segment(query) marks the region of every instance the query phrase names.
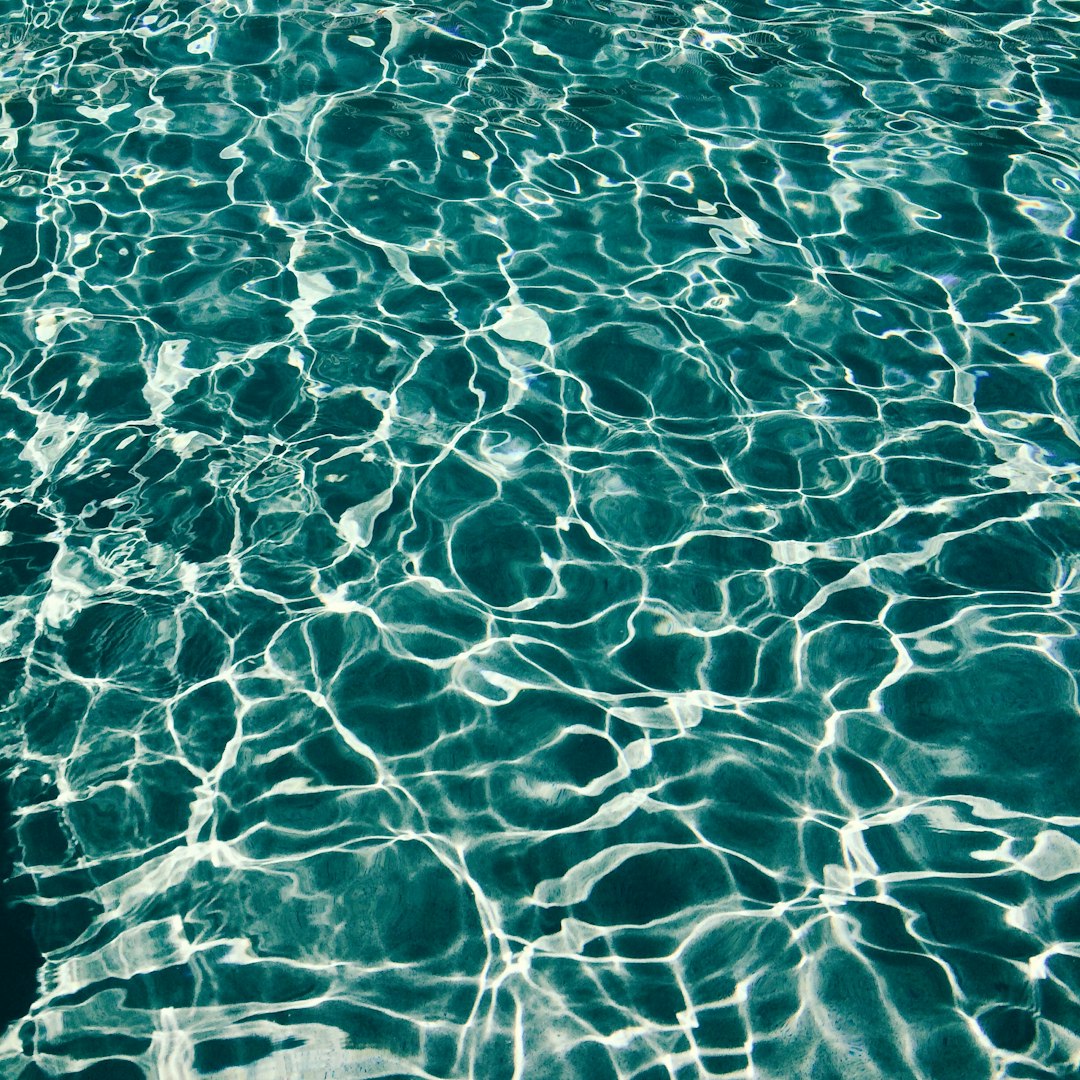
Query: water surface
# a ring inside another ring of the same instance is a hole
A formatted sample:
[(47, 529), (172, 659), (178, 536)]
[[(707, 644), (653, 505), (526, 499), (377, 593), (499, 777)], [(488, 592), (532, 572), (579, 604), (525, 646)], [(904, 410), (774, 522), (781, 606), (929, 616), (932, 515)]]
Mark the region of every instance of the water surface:
[(3, 1077), (186, 1078), (411, 1077), (485, 1080), (1062, 1078), (1080, 1070), (1080, 848), (1078, 647), (1080, 14), (1074, 3), (595, 3), (305, 4), (298, 0), (0, 0), (0, 741), (12, 811), (11, 923), (35, 915), (18, 976), (37, 988), (12, 1009), (0, 1050)]

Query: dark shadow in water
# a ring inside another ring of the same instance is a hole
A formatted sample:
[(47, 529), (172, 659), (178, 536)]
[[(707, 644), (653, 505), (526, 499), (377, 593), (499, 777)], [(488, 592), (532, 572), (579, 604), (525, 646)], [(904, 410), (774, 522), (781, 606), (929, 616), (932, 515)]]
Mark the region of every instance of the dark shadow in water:
[(0, 1033), (12, 1023), (26, 1016), (37, 995), (37, 973), (44, 960), (31, 934), (32, 910), (25, 902), (25, 881), (17, 883), (11, 880), (15, 845), (13, 806), (11, 795), (11, 780), (6, 776), (10, 763), (0, 765), (0, 959)]

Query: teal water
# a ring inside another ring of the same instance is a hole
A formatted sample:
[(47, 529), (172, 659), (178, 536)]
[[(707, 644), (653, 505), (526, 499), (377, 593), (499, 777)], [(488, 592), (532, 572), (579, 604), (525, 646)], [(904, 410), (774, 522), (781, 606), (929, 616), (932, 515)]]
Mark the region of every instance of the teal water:
[(792, 1080), (1034, 1080), (1080, 1076), (1080, 579), (1080, 195), (1080, 7), (1070, 0), (752, 4), (641, 2), (370, 4), (292, 0), (0, 0), (0, 755), (8, 814), (0, 1076), (257, 1080), (393, 1077), (493, 1080)]

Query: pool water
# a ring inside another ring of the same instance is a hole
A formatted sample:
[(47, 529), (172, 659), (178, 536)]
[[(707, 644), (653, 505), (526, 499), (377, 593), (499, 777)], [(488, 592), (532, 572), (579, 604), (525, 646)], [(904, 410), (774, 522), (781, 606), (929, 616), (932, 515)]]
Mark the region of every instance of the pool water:
[(1071, 0), (692, 4), (611, 0), (372, 4), (291, 0), (0, 0), (0, 756), (3, 760), (6, 965), (0, 1076), (256, 1080), (391, 1077), (497, 1080), (865, 1080), (1045, 1080), (1080, 1075), (1080, 432), (1080, 8)]

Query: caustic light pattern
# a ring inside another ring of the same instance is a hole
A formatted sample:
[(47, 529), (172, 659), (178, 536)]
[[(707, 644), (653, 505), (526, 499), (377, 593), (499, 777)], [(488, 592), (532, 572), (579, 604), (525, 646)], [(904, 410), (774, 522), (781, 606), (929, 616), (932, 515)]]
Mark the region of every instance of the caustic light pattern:
[(4, 760), (6, 949), (2, 1077), (509, 1080), (865, 1080), (1054, 1080), (1080, 1072), (1079, 551), (1080, 12), (1071, 1), (928, 3), (461, 2), (441, 5), (247, 0), (0, 0), (0, 756)]

